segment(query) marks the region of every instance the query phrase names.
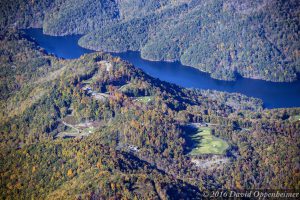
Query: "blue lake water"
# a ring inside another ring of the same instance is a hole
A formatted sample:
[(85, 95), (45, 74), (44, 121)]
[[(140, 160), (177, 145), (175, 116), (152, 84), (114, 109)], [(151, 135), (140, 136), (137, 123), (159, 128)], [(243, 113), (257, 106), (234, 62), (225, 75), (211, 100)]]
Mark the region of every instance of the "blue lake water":
[[(148, 74), (153, 77), (185, 87), (192, 88), (207, 89), (230, 92), (235, 92), (247, 95), (252, 97), (261, 98), (264, 102), (264, 107), (269, 108), (296, 107), (300, 107), (300, 80), (290, 83), (277, 83), (259, 80), (255, 80), (246, 78), (239, 78), (235, 81), (222, 81), (213, 79), (206, 73), (204, 73), (194, 68), (181, 65), (179, 62), (164, 62), (160, 61), (158, 62), (148, 61), (141, 58), (139, 53), (130, 51), (123, 53), (113, 53), (114, 56), (118, 56), (128, 61)], [(27, 36), (33, 39), (40, 47), (44, 48), (47, 52), (66, 59), (72, 59), (80, 57), (82, 54), (94, 52), (91, 50), (85, 49), (77, 45), (80, 35), (64, 36), (58, 36), (60, 37), (44, 35), (41, 29), (27, 29), (25, 31)]]

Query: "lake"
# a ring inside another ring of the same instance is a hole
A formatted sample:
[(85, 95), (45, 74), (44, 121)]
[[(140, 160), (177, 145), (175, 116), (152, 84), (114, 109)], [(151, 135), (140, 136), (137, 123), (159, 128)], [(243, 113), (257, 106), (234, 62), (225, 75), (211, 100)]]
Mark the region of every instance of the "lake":
[[(125, 59), (151, 76), (169, 82), (174, 83), (183, 87), (192, 88), (217, 90), (220, 91), (240, 93), (245, 95), (262, 99), (264, 102), (264, 108), (300, 107), (300, 80), (290, 83), (280, 83), (244, 78), (240, 77), (235, 81), (224, 81), (212, 79), (208, 74), (191, 67), (185, 66), (177, 62), (148, 61), (141, 58), (139, 52), (128, 51), (123, 53), (112, 53), (112, 55), (121, 57), (124, 61)], [(77, 43), (81, 35), (63, 36), (52, 36), (44, 35), (41, 29), (28, 29), (24, 30), (27, 36), (33, 39), (39, 46), (43, 48), (49, 53), (55, 54), (56, 56), (67, 59), (72, 59), (80, 57), (82, 54), (94, 52), (94, 51), (82, 48)]]

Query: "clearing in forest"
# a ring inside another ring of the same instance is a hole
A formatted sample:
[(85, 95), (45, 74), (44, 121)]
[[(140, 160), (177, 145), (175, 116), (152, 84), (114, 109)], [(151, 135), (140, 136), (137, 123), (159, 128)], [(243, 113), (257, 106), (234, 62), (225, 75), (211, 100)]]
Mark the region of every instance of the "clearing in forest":
[(211, 134), (211, 128), (207, 127), (197, 127), (197, 132), (191, 136), (191, 141), (194, 143), (193, 148), (189, 154), (191, 155), (208, 154), (224, 154), (226, 150), (229, 146), (227, 142)]
[(289, 121), (297, 122), (295, 121), (300, 121), (300, 115), (295, 115), (293, 117), (292, 115), (289, 119), (291, 120)]
[(62, 124), (67, 127), (68, 127), (68, 129), (62, 132), (58, 133), (55, 137), (56, 138), (79, 138), (87, 136), (90, 134), (95, 132), (96, 128), (102, 125), (101, 122), (94, 121), (92, 122), (86, 122), (73, 125), (64, 121), (62, 121)]
[(135, 100), (136, 101), (144, 103), (147, 103), (155, 99), (154, 98), (153, 96), (144, 96), (142, 97), (136, 97)]

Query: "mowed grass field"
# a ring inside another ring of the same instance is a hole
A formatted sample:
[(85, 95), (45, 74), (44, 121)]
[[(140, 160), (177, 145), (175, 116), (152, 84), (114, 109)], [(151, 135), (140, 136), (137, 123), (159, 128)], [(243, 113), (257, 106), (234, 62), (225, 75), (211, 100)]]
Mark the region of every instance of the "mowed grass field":
[(147, 103), (153, 100), (155, 98), (152, 96), (145, 96), (143, 97), (138, 97), (137, 96), (136, 101), (144, 103)]
[(226, 150), (229, 146), (227, 142), (221, 139), (216, 137), (211, 134), (211, 129), (208, 127), (200, 127), (199, 129), (198, 127), (198, 132), (194, 135), (192, 137), (193, 140), (199, 144), (190, 152), (190, 155), (209, 154), (224, 154)]
[(293, 122), (298, 121), (300, 121), (300, 115), (293, 115), (295, 116), (290, 116), (289, 120)]
[(300, 115), (296, 115), (289, 118), (293, 121), (299, 121), (300, 119)]

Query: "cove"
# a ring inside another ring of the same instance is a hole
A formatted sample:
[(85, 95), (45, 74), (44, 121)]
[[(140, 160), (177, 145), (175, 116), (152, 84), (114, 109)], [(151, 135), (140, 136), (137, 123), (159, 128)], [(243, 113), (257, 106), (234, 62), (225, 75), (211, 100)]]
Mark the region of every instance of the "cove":
[[(260, 80), (249, 79), (240, 77), (235, 81), (224, 81), (212, 79), (208, 74), (191, 67), (185, 66), (177, 62), (148, 61), (141, 58), (139, 52), (128, 51), (123, 53), (112, 53), (113, 56), (118, 56), (134, 65), (153, 77), (158, 78), (161, 80), (176, 84), (180, 86), (189, 88), (206, 89), (222, 91), (234, 93), (240, 93), (245, 95), (262, 99), (264, 103), (264, 108), (277, 108), (300, 107), (300, 80), (290, 83), (278, 83)], [(90, 53), (95, 51), (82, 48), (78, 45), (78, 41), (81, 36), (80, 35), (60, 36), (52, 36), (44, 35), (42, 29), (26, 29), (24, 31), (27, 37), (35, 41), (39, 46), (43, 48), (48, 52), (62, 58), (69, 59), (77, 58), (86, 53)]]

